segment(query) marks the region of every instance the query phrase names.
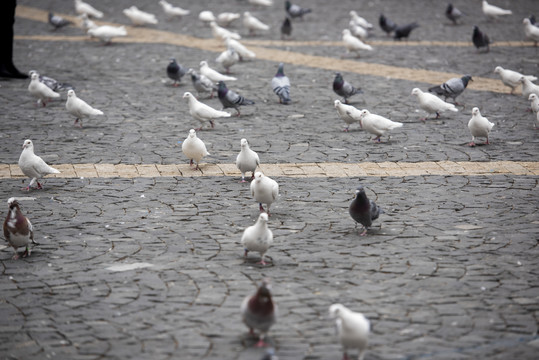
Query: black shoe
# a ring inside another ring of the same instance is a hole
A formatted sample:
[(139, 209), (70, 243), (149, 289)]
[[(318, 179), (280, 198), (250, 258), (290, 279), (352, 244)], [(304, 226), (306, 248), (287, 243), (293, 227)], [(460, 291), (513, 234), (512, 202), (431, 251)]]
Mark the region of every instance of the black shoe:
[(27, 79), (30, 77), (26, 74), (24, 74), (20, 72), (16, 69), (14, 65), (2, 65), (4, 64), (0, 65), (0, 77), (6, 78), (21, 79)]

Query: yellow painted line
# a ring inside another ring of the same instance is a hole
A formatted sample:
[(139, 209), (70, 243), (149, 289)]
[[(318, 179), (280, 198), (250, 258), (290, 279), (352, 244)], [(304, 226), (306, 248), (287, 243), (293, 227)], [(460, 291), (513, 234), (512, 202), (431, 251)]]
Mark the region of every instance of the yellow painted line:
[[(539, 176), (539, 162), (507, 161), (481, 162), (466, 162), (439, 161), (435, 162), (373, 162), (351, 163), (296, 163), (262, 164), (258, 169), (268, 176), (279, 177), (344, 177), (373, 176), (382, 177), (391, 176), (395, 177), (437, 175), (446, 176), (510, 175), (517, 176)], [(51, 164), (62, 173), (48, 176), (59, 178), (127, 178), (150, 177), (168, 177), (225, 176), (238, 177), (242, 175), (233, 163), (218, 164), (202, 163), (198, 171), (186, 164)], [(0, 164), (0, 179), (10, 179), (25, 178), (17, 164)]]
[[(429, 84), (440, 84), (453, 77), (460, 77), (462, 74), (416, 69), (369, 63), (362, 61), (343, 59), (303, 54), (298, 52), (254, 46), (249, 49), (256, 53), (258, 59), (266, 60), (335, 71), (347, 72), (418, 82), (423, 82)], [(195, 48), (219, 53), (225, 49), (223, 43), (214, 39), (203, 39), (181, 34), (142, 27), (125, 26), (129, 36), (123, 38), (115, 39), (114, 42), (147, 43), (160, 43)], [(474, 77), (474, 81), (469, 84), (468, 89), (501, 93), (508, 93), (508, 89), (500, 80), (481, 77)], [(25, 6), (17, 6), (16, 15), (22, 18), (43, 22), (47, 21), (47, 12), (36, 8)], [(54, 41), (80, 41), (84, 38), (74, 37), (41, 35), (35, 38), (18, 36), (17, 39), (30, 39)], [(57, 14), (78, 24), (81, 22), (77, 17), (66, 14)], [(100, 21), (94, 21), (99, 24), (119, 25)], [(397, 42), (403, 46), (413, 42)]]

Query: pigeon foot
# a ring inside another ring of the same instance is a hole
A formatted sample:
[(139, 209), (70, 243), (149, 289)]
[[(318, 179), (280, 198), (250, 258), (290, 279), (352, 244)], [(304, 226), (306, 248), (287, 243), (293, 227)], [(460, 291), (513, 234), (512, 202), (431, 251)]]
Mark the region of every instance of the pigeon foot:
[(473, 142), (470, 142), (469, 145), (470, 147), (474, 147), (477, 145)]
[(264, 266), (268, 264), (262, 259), (262, 261), (261, 259), (258, 263), (257, 261), (257, 264), (260, 264)]
[(264, 339), (260, 339), (256, 344), (255, 347), (259, 348), (262, 347), (266, 347), (270, 345), (266, 343), (262, 340)]
[(365, 236), (367, 233), (367, 227), (366, 229), (365, 227), (363, 232), (358, 235), (360, 236)]

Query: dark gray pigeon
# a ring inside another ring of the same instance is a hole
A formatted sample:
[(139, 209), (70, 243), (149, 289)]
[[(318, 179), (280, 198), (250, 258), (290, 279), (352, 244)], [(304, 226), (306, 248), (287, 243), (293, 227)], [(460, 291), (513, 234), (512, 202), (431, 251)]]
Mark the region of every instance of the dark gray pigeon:
[(247, 99), (231, 90), (227, 88), (226, 84), (222, 81), (219, 81), (218, 86), (218, 96), (223, 106), (223, 109), (228, 108), (234, 108), (237, 112), (236, 116), (240, 115), (239, 107), (243, 105), (252, 105), (256, 103), (251, 100)]
[(472, 41), (477, 50), (480, 51), (481, 48), (486, 48), (485, 52), (489, 52), (489, 46), (490, 42), (489, 38), (485, 33), (481, 32), (478, 26), (474, 26), (473, 30)]
[(169, 64), (168, 64), (166, 69), (167, 75), (170, 79), (174, 80), (173, 86), (178, 86), (177, 82), (180, 82), (181, 78), (187, 73), (188, 69), (184, 67), (180, 64), (178, 64), (175, 58), (171, 58)]
[(473, 81), (471, 75), (465, 75), (460, 78), (452, 78), (447, 81), (441, 85), (432, 87), (427, 90), (430, 92), (435, 93), (440, 96), (443, 95), (447, 102), (447, 98), (452, 98), (456, 105), (462, 105), (456, 102), (456, 98), (465, 90), (467, 86), (469, 81)]
[(284, 73), (284, 64), (280, 62), (278, 70), (276, 74), (273, 78), (271, 84), (273, 91), (279, 98), (280, 103), (287, 105), (291, 102), (290, 93), (290, 82), (288, 77)]
[(286, 36), (291, 37), (292, 27), (290, 19), (291, 18), (286, 17), (281, 26), (281, 39), (284, 40)]
[(403, 38), (408, 38), (412, 30), (420, 26), (415, 22), (409, 24), (401, 26), (397, 26), (395, 29), (394, 39), (399, 40)]
[(304, 15), (313, 11), (309, 8), (303, 8), (300, 6), (296, 4), (292, 4), (291, 2), (287, 0), (285, 3), (285, 7), (286, 11), (291, 18), (293, 19), (299, 17), (299, 18), (303, 18), (303, 14)]
[(333, 89), (336, 94), (343, 97), (343, 103), (348, 104), (348, 98), (356, 94), (362, 93), (362, 90), (360, 88), (356, 88), (349, 83), (344, 79), (340, 73), (336, 73), (333, 84)]
[(53, 12), (49, 12), (48, 17), (48, 21), (54, 28), (54, 30), (61, 28), (68, 25), (72, 24), (72, 22), (52, 13)]
[(384, 211), (379, 207), (373, 201), (368, 199), (365, 192), (364, 188), (360, 185), (355, 192), (355, 197), (352, 201), (349, 208), (349, 212), (351, 217), (358, 223), (362, 224), (365, 230), (359, 235), (362, 236), (366, 235), (368, 228), (372, 225), (372, 221), (376, 220)]
[(382, 29), (387, 35), (388, 36), (390, 36), (391, 32), (393, 32), (397, 26), (395, 23), (386, 17), (385, 18), (384, 14), (380, 14), (379, 20), (379, 24)]
[(464, 15), (459, 9), (455, 7), (450, 3), (449, 3), (446, 9), (445, 13), (446, 17), (452, 21), (454, 25), (457, 25), (459, 19)]
[[(72, 90), (75, 90), (75, 87), (68, 83), (62, 83), (52, 78), (43, 75), (39, 75), (39, 81), (44, 84), (52, 90), (56, 92)], [(30, 70), (29, 73), (30, 77), (33, 73), (37, 73), (38, 72), (34, 70)]]

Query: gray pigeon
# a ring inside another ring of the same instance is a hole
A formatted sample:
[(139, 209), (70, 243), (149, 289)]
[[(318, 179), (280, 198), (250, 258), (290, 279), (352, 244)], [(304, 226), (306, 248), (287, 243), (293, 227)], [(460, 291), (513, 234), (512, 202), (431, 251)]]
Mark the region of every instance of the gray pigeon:
[(173, 86), (178, 86), (177, 82), (180, 82), (181, 78), (187, 73), (188, 69), (177, 63), (176, 59), (172, 58), (171, 58), (169, 63), (166, 69), (167, 75), (170, 79), (174, 80)]
[[(73, 90), (76, 88), (70, 84), (66, 83), (62, 83), (52, 78), (46, 76), (40, 75), (39, 76), (39, 81), (47, 86), (47, 87), (56, 92), (64, 91)], [(34, 70), (30, 70), (29, 73), (30, 77), (33, 73), (37, 73), (38, 72)]]
[(358, 223), (362, 224), (365, 230), (359, 235), (362, 236), (366, 235), (368, 228), (372, 225), (372, 221), (378, 218), (380, 214), (385, 212), (379, 207), (373, 201), (368, 199), (364, 190), (363, 186), (359, 186), (355, 192), (356, 196), (351, 203), (349, 209), (350, 216)]
[(72, 24), (72, 22), (61, 17), (62, 16), (55, 15), (51, 12), (49, 12), (48, 16), (48, 20), (50, 24), (54, 27), (54, 30), (61, 28), (68, 25)]
[(290, 93), (290, 82), (288, 77), (284, 73), (284, 64), (280, 62), (276, 75), (272, 78), (271, 84), (273, 91), (279, 98), (280, 103), (287, 105), (291, 102)]
[(298, 17), (302, 19), (305, 14), (312, 12), (313, 11), (309, 8), (303, 8), (300, 6), (296, 4), (294, 4), (287, 0), (285, 3), (285, 9), (289, 16), (293, 19)]
[(460, 78), (452, 78), (447, 81), (441, 85), (429, 88), (428, 91), (436, 94), (440, 96), (444, 95), (446, 102), (448, 98), (452, 98), (456, 105), (462, 105), (456, 102), (456, 98), (465, 90), (467, 86), (469, 81), (473, 81), (471, 75), (465, 75)]
[(243, 105), (252, 105), (256, 103), (251, 100), (247, 99), (231, 90), (227, 88), (226, 84), (222, 81), (219, 81), (218, 86), (218, 96), (223, 106), (223, 109), (228, 108), (234, 108), (237, 112), (236, 117), (240, 115), (239, 107)]
[(191, 75), (191, 81), (192, 79), (193, 86), (197, 92), (198, 96), (202, 93), (210, 92), (210, 98), (213, 98), (213, 94), (217, 89), (213, 82), (205, 76), (197, 73), (194, 69), (189, 69), (187, 73)]
[(446, 17), (452, 21), (454, 25), (457, 25), (458, 19), (464, 15), (459, 9), (455, 7), (450, 3), (449, 3), (446, 9), (445, 13)]
[(360, 88), (356, 88), (349, 83), (345, 80), (343, 78), (341, 74), (337, 72), (333, 84), (333, 89), (336, 94), (343, 97), (343, 103), (348, 104), (348, 98), (356, 94), (362, 93), (362, 90)]

